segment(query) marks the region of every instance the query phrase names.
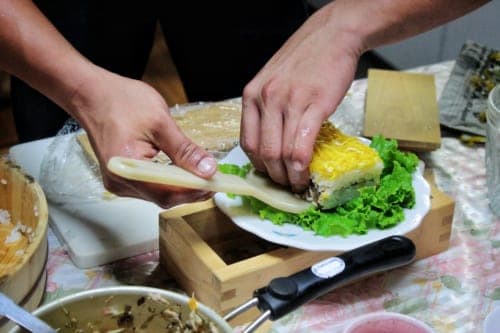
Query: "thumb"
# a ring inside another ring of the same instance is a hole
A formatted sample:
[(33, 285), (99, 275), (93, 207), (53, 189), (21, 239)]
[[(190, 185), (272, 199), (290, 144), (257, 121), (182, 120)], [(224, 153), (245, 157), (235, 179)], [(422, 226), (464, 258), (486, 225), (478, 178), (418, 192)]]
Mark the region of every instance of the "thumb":
[(172, 160), (174, 164), (203, 178), (209, 179), (217, 170), (217, 162), (214, 157), (201, 147), (196, 144), (186, 136), (185, 136), (172, 119), (172, 121), (168, 129), (160, 130), (156, 139), (158, 147), (168, 155)]

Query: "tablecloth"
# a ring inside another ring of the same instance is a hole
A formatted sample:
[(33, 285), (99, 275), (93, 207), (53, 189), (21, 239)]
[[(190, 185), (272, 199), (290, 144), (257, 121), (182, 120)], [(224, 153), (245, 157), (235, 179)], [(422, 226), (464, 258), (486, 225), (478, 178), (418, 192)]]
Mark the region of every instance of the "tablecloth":
[[(441, 148), (431, 153), (421, 154), (420, 158), (434, 171), (438, 188), (456, 200), (450, 247), (447, 251), (392, 271), (374, 276), (334, 291), (309, 303), (272, 324), (270, 332), (336, 332), (354, 317), (374, 311), (392, 311), (407, 314), (425, 322), (439, 332), (481, 332), (484, 319), (493, 308), (500, 305), (500, 219), (492, 215), (488, 206), (484, 158), (485, 152), (484, 145), (465, 146), (455, 137), (443, 137)], [(157, 251), (115, 262), (111, 264), (83, 270), (74, 266), (53, 232), (49, 230), (48, 280), (44, 302), (85, 289), (114, 285), (135, 284), (175, 289), (176, 283), (165, 274), (159, 265), (159, 255)], [(359, 122), (351, 124), (347, 119), (359, 119), (362, 114), (367, 83), (366, 79), (354, 81), (337, 113), (350, 112), (351, 116), (339, 121), (340, 127), (353, 134), (360, 134)], [(418, 68), (411, 71), (434, 74), (438, 98), (452, 69), (453, 60)]]

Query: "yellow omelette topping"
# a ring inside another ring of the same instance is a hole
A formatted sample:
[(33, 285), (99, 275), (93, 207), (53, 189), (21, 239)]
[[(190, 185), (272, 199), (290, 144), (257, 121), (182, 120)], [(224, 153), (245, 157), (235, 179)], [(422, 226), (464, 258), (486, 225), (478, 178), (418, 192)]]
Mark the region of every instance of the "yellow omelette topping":
[(329, 122), (323, 123), (315, 143), (313, 157), (309, 166), (310, 172), (318, 174), (325, 180), (334, 180), (347, 173), (357, 170), (363, 172), (368, 171), (378, 164), (382, 163), (381, 159), (376, 151), (360, 141), (355, 137), (346, 135), (336, 128)]

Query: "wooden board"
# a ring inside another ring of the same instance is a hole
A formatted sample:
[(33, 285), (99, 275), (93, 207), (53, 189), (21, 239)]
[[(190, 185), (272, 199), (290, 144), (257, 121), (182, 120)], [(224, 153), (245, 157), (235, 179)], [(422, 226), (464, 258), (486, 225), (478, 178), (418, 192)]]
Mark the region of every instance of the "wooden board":
[(82, 133), (78, 135), (77, 134), (76, 139), (77, 141), (81, 147), (85, 155), (89, 162), (89, 163), (99, 165), (99, 162), (97, 157), (90, 143), (90, 141), (86, 133)]
[(400, 148), (405, 150), (422, 151), (431, 151), (440, 147), (441, 138), (439, 118), (439, 111), (436, 96), (436, 89), (433, 75), (425, 74), (411, 73), (389, 70), (369, 69), (368, 74), (368, 83), (365, 108), (364, 127), (363, 136), (370, 137), (380, 134), (387, 138), (396, 139)]
[[(287, 276), (299, 271), (322, 259), (338, 254), (334, 252), (317, 252), (285, 247), (270, 243), (237, 227), (210, 200), (203, 202), (174, 208), (160, 214), (160, 263), (188, 294), (194, 293), (199, 300), (222, 314), (250, 299), (254, 290), (268, 284), (271, 279), (281, 276)], [(454, 202), (434, 186), (431, 175), (427, 175), (431, 188), (431, 209), (418, 228), (407, 235), (415, 242), (417, 249), (417, 259), (424, 258), (446, 250), (449, 246), (454, 207)], [(236, 318), (234, 323), (240, 324), (257, 318), (257, 310), (253, 309)]]

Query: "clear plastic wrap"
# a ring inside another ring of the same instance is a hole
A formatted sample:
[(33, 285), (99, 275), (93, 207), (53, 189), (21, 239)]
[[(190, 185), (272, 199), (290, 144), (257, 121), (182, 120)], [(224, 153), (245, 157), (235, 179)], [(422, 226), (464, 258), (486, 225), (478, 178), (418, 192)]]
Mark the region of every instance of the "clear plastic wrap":
[(346, 134), (354, 136), (361, 136), (363, 128), (363, 105), (356, 105), (356, 100), (348, 94), (344, 98), (337, 108), (335, 112), (330, 116), (328, 120), (338, 128), (342, 130)]
[(85, 133), (82, 128), (72, 132), (68, 132), (68, 125), (65, 125), (62, 132), (56, 136), (49, 146), (43, 158), (40, 169), (40, 183), (43, 188), (48, 200), (61, 205), (67, 204), (97, 201), (101, 201), (105, 196), (106, 191), (103, 185), (99, 166), (88, 158), (82, 147), (78, 142), (77, 136)]

